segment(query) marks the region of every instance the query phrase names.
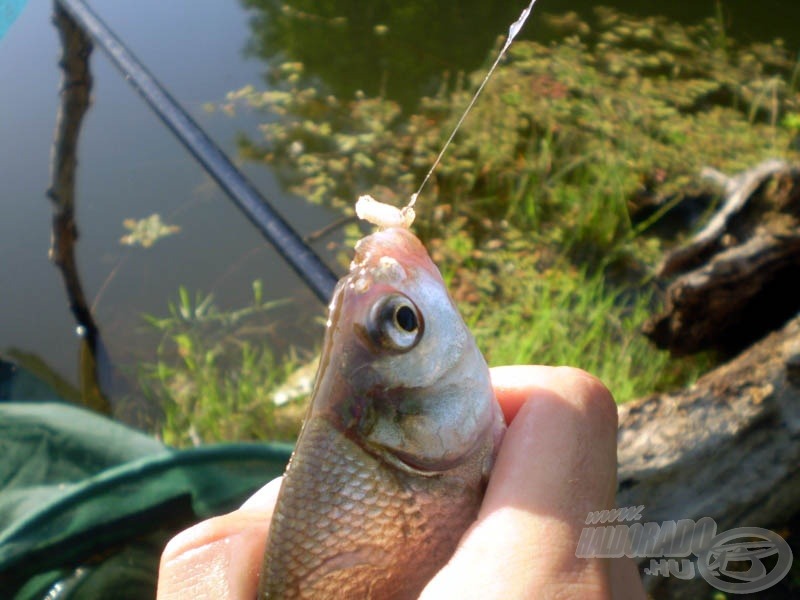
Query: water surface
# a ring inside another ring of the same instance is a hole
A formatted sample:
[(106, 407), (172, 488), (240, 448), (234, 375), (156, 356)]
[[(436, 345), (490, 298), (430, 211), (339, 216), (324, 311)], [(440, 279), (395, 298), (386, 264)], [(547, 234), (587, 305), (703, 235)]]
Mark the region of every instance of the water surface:
[[(304, 345), (320, 333), (313, 321), (324, 309), (118, 74), (99, 49), (91, 57), (95, 81), (93, 103), (82, 128), (77, 185), (78, 259), (85, 289), (113, 358), (128, 370), (153, 357), (154, 341), (142, 334), (141, 313), (165, 314), (168, 300), (176, 298), (178, 286), (213, 293), (221, 307), (239, 307), (249, 300), (251, 280), (261, 278), (269, 298), (293, 298), (288, 341)], [(89, 3), (229, 155), (236, 156), (236, 132), (253, 134), (264, 116), (242, 112), (234, 118), (204, 111), (203, 104), (222, 102), (226, 92), (253, 83), (263, 87), (270, 63), (285, 60), (304, 61), (307, 73), (323, 87), (346, 97), (360, 88), (368, 93), (383, 93), (411, 109), (421, 94), (434, 92), (444, 71), (473, 70), (485, 64), (490, 49), (527, 2), (465, 0), (460, 3), (319, 1), (221, 0), (120, 1), (94, 0)], [(58, 101), (58, 38), (50, 22), (51, 2), (31, 0), (0, 41), (0, 298), (0, 352), (15, 348), (36, 355), (72, 382), (77, 380), (78, 343), (60, 275), (47, 258), (51, 210), (45, 194), (48, 184), (48, 163)], [(637, 14), (664, 14), (690, 23), (720, 13), (729, 34), (743, 41), (768, 40), (780, 35), (796, 53), (800, 46), (795, 30), (800, 18), (800, 1), (722, 2), (722, 14), (714, 0), (671, 2), (619, 0), (610, 4)], [(242, 169), (300, 232), (314, 231), (337, 216), (286, 193), (272, 171), (264, 165), (243, 164)], [(146, 249), (121, 246), (124, 218), (144, 218), (156, 212), (182, 232)], [(538, 12), (589, 11), (594, 1), (540, 0), (523, 36), (544, 36)]]

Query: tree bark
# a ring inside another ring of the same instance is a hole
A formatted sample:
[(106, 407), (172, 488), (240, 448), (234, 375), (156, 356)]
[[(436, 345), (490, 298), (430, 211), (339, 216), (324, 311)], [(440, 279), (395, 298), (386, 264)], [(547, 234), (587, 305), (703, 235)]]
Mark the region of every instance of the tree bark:
[(645, 324), (643, 331), (658, 346), (676, 355), (687, 354), (711, 348), (732, 356), (767, 333), (779, 327), (800, 310), (800, 295), (795, 292), (795, 283), (800, 275), (800, 169), (779, 161), (768, 161), (738, 176), (729, 178), (708, 169), (705, 175), (724, 186), (728, 198), (708, 225), (686, 245), (671, 252), (660, 267), (659, 277), (677, 277), (668, 285), (664, 310)]
[[(645, 505), (643, 521), (650, 522), (711, 517), (716, 521), (718, 534), (731, 528), (744, 526), (770, 528), (786, 524), (800, 507), (800, 315), (782, 328), (746, 350), (733, 360), (702, 377), (694, 386), (683, 391), (656, 395), (620, 406), (618, 507)], [(687, 581), (674, 578), (645, 576), (647, 589), (658, 598), (706, 597), (714, 590), (700, 577)]]

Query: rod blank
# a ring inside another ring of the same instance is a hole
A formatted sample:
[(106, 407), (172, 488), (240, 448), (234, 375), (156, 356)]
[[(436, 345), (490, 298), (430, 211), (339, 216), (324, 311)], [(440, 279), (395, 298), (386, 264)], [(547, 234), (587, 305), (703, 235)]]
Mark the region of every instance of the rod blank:
[(128, 81), (190, 152), (312, 290), (321, 301), (327, 304), (332, 294), (337, 278), (321, 259), (302, 239), (232, 163), (225, 154), (208, 136), (87, 5), (81, 0), (55, 0), (111, 59)]

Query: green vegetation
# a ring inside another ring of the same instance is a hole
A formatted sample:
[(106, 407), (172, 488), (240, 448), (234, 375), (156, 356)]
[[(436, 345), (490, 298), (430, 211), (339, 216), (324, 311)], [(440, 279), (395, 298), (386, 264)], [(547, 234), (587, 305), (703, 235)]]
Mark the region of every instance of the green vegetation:
[(157, 241), (161, 239), (180, 232), (180, 226), (165, 224), (157, 212), (145, 218), (139, 219), (128, 218), (123, 221), (123, 227), (130, 232), (120, 238), (120, 243), (124, 245), (133, 246), (139, 245), (143, 248), (149, 248)]
[[(421, 95), (433, 89), (444, 70), (478, 70), (486, 58), (486, 51), (498, 32), (505, 31), (521, 10), (519, 2), (508, 0), (489, 2), (481, 0), (463, 0), (456, 2), (404, 1), (373, 0), (367, 5), (360, 0), (241, 0), (251, 15), (252, 36), (247, 47), (248, 53), (266, 60), (273, 65), (282, 61), (302, 63), (306, 71), (318, 81), (324, 82), (329, 92), (341, 98), (351, 96), (357, 89), (371, 95), (381, 94), (400, 102), (405, 106), (413, 106)], [(280, 80), (281, 74), (279, 69), (275, 79)]]
[(297, 435), (302, 414), (296, 406), (277, 407), (270, 399), (271, 393), (296, 367), (297, 361), (292, 354), (279, 361), (272, 349), (274, 329), (270, 322), (279, 303), (263, 302), (261, 282), (253, 283), (253, 303), (241, 310), (222, 312), (215, 307), (212, 296), (199, 295), (194, 299), (181, 287), (177, 304), (170, 303), (170, 316), (164, 318), (146, 317), (149, 324), (163, 335), (158, 351), (158, 363), (145, 368), (140, 377), (145, 394), (157, 401), (164, 414), (162, 433), (165, 443), (181, 446), (227, 440), (249, 440), (262, 439), (292, 441)]
[[(780, 42), (737, 47), (713, 19), (691, 28), (658, 18), (636, 19), (599, 9), (591, 27), (574, 14), (547, 18), (560, 41), (546, 45), (524, 41), (513, 46), (510, 60), (499, 69), (418, 202), (417, 234), (424, 240), (491, 364), (526, 363), (573, 364), (600, 375), (620, 401), (690, 381), (714, 360), (709, 356), (677, 361), (649, 346), (638, 330), (659, 301), (650, 275), (666, 243), (651, 230), (664, 211), (692, 199), (717, 193), (698, 178), (703, 165), (733, 173), (771, 156), (797, 158), (800, 105), (797, 64), (788, 58)], [(308, 84), (302, 63), (288, 62), (275, 70), (275, 87), (266, 93), (249, 86), (229, 94), (224, 110), (244, 105), (271, 113), (258, 138), (241, 139), (242, 155), (277, 166), (289, 188), (306, 198), (351, 213), (355, 197), (366, 192), (383, 201), (404, 204), (420, 183), (484, 73), (443, 83), (439, 94), (422, 99), (410, 115), (397, 103), (379, 96), (337, 97)], [(255, 363), (274, 360), (268, 350), (240, 354), (257, 379), (250, 381), (244, 369), (235, 384), (265, 390), (274, 381)], [(167, 386), (193, 378), (183, 365), (167, 369)], [(240, 393), (229, 374), (230, 387), (210, 396)], [(354, 225), (349, 232), (350, 243), (361, 233)], [(200, 428), (191, 410), (186, 418)], [(646, 214), (646, 206), (665, 207)]]
[(462, 313), (490, 365), (538, 363), (578, 366), (600, 377), (610, 388), (619, 402), (691, 381), (710, 365), (711, 356), (695, 357), (689, 360), (669, 358), (668, 353), (656, 350), (639, 331), (640, 325), (650, 316), (657, 301), (655, 288), (639, 276), (641, 265), (633, 261), (602, 264), (604, 259), (576, 262), (558, 251), (558, 246), (539, 241), (532, 249), (530, 233), (509, 227), (478, 245), (473, 245), (462, 219), (452, 224), (448, 236), (428, 242), (433, 258), (440, 265), (449, 288), (456, 298)]
[[(460, 132), (421, 203), (431, 220), (435, 208), (446, 203), (475, 218), (508, 219), (518, 228), (538, 229), (554, 224), (560, 235), (569, 231), (567, 244), (594, 237), (606, 250), (630, 234), (627, 205), (639, 198), (671, 195), (697, 186), (699, 167), (706, 165), (734, 173), (765, 157), (786, 153), (793, 135), (791, 114), (800, 111), (793, 67), (779, 43), (735, 49), (713, 20), (691, 28), (654, 18), (636, 20), (601, 10), (594, 30), (572, 13), (549, 21), (566, 33), (559, 43), (548, 46), (522, 41), (511, 48), (511, 62), (499, 70)], [(380, 200), (404, 202), (413, 193), (456, 122), (483, 72), (478, 73), (449, 94), (446, 84), (433, 98), (423, 98), (416, 114), (406, 115), (397, 103), (376, 97), (335, 98), (302, 83), (302, 63), (287, 63), (282, 66), (283, 88), (261, 93), (250, 86), (230, 94), (229, 100), (272, 112), (281, 117), (262, 126), (263, 140), (242, 139), (242, 153), (280, 166), (292, 189), (307, 199), (352, 211), (353, 198), (368, 191)], [(441, 233), (434, 225), (421, 233), (430, 239)]]

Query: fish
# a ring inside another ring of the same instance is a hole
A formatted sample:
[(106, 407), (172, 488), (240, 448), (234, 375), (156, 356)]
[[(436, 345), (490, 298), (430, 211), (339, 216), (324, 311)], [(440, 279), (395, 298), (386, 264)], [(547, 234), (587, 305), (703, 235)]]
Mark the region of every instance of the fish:
[(402, 600), (416, 597), (453, 554), (462, 535), (476, 518), (505, 428), (503, 416), (493, 391), (487, 365), (447, 290), (441, 275), (419, 239), (405, 226), (389, 226), (359, 240), (349, 272), (337, 284), (331, 302), (321, 357), (309, 409), (283, 480), (271, 522), (259, 583), (259, 597), (273, 599), (296, 598), (332, 599), (345, 598)]

